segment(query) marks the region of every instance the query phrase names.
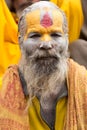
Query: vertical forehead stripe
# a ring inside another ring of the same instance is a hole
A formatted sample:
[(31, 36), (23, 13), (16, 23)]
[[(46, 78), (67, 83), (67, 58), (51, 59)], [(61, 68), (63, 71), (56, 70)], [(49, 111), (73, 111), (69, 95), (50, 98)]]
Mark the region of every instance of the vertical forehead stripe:
[(47, 11), (43, 16), (40, 22), (40, 24), (46, 28), (47, 27), (51, 26), (53, 23), (52, 19), (48, 13)]

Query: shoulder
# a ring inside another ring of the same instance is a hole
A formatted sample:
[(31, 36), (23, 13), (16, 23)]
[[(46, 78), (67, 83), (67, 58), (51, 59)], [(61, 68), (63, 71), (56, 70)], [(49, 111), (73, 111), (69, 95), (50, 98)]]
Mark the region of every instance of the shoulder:
[(77, 81), (75, 82), (81, 82), (82, 84), (86, 84), (87, 86), (87, 70), (83, 65), (79, 65), (78, 63), (71, 59), (69, 59), (68, 62), (68, 80), (72, 80), (73, 82)]

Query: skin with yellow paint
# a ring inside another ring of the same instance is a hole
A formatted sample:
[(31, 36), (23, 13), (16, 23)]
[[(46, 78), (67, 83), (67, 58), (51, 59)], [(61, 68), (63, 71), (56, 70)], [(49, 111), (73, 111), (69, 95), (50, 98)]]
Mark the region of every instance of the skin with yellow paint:
[[(61, 34), (62, 36), (63, 34), (63, 27), (62, 29), (63, 22), (63, 18), (61, 13), (56, 10), (53, 11), (52, 14), (53, 25), (49, 27), (46, 28), (41, 25), (40, 23), (40, 19), (41, 13), (40, 15), (40, 10), (39, 9), (34, 11), (30, 13), (29, 12), (26, 16), (27, 26), (27, 31), (25, 37), (25, 41), (26, 39), (29, 35), (29, 33), (33, 32), (37, 32), (41, 34), (41, 36), (40, 40), (47, 41), (51, 40), (51, 38), (49, 34), (53, 32), (56, 32)], [(43, 9), (47, 12), (48, 11), (49, 13), (49, 8), (47, 11), (47, 9)]]
[(68, 44), (67, 39), (69, 39), (65, 35), (63, 31), (63, 16), (61, 12), (55, 9), (51, 12), (51, 9), (49, 8), (44, 8), (44, 12), (48, 12), (52, 17), (52, 20), (53, 24), (51, 26), (47, 27), (42, 26), (40, 22), (41, 22), (41, 18), (42, 12), (40, 9), (37, 9), (31, 12), (27, 13), (25, 18), (26, 22), (27, 29), (24, 37), (23, 45), (22, 46), (24, 51), (25, 49), (26, 54), (32, 55), (36, 51), (43, 48), (47, 50), (51, 50), (50, 51), (54, 49), (58, 52), (61, 53), (60, 55), (66, 50), (68, 49)]

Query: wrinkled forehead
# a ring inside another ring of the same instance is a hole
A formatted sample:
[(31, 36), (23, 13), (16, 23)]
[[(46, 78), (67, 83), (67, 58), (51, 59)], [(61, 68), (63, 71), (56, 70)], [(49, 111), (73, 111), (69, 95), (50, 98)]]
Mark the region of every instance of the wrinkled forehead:
[(48, 7), (43, 7), (42, 9), (40, 8), (32, 11), (28, 13), (27, 14), (25, 18), (26, 20), (26, 24), (27, 22), (28, 27), (33, 27), (39, 25), (37, 26), (41, 26), (45, 28), (49, 28), (55, 26), (62, 26), (63, 24), (63, 16), (61, 12), (57, 9), (53, 9)]

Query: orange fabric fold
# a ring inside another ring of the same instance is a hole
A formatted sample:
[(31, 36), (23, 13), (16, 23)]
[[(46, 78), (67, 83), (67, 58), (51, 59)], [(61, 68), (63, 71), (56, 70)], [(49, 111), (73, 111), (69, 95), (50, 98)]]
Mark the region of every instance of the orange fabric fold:
[[(20, 49), (18, 41), (18, 27), (11, 13), (6, 4), (5, 0), (0, 0), (0, 56), (1, 54), (0, 59), (0, 77), (1, 79), (5, 71), (9, 65), (18, 63), (19, 61), (19, 59), (21, 55)], [(0, 80), (0, 85), (2, 82), (2, 80)]]
[(18, 72), (18, 68), (16, 65), (12, 67), (7, 70), (3, 79), (3, 83), (0, 95), (0, 130), (29, 130), (29, 119), (27, 111), (25, 111), (27, 104), (22, 88), (19, 75)]
[[(15, 66), (10, 67), (6, 72), (3, 79), (3, 84), (2, 88), (0, 92), (0, 130), (29, 130), (29, 116), (27, 112), (25, 110), (27, 104), (22, 88), (18, 71), (18, 66), (15, 65)], [(70, 59), (69, 58), (68, 63), (69, 67), (67, 77), (68, 95), (67, 112), (64, 125), (64, 129), (62, 130), (86, 130), (87, 128), (87, 70), (82, 66), (81, 66), (72, 60)]]
[(86, 130), (87, 128), (87, 69), (86, 71), (85, 67), (81, 66), (72, 60), (69, 60), (69, 70), (67, 79), (68, 83), (68, 98), (67, 111), (67, 115), (66, 117), (64, 130)]

